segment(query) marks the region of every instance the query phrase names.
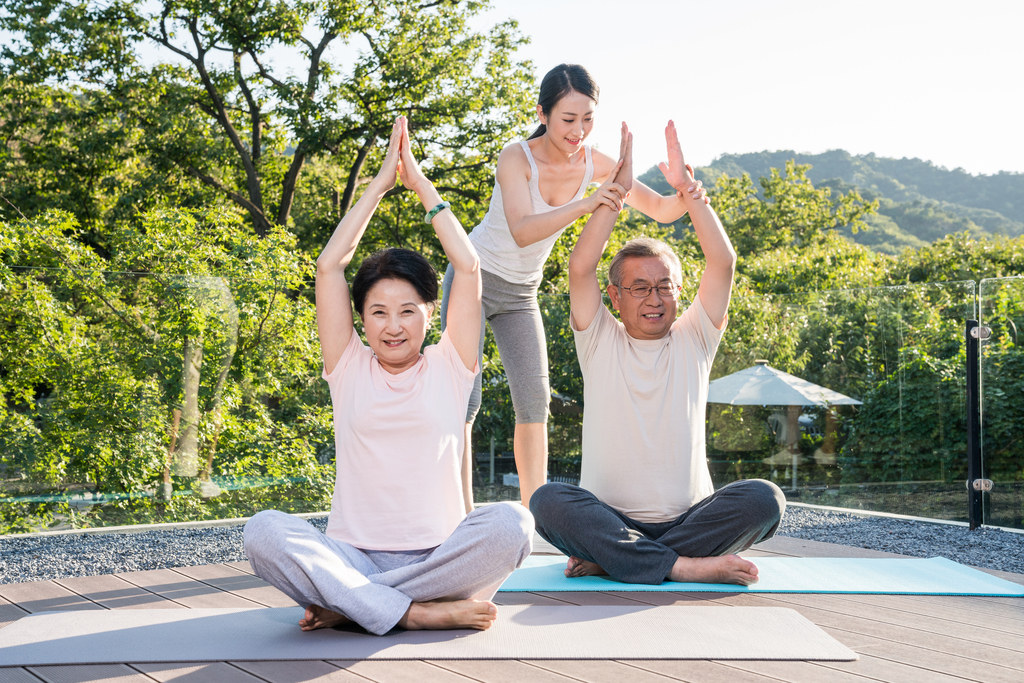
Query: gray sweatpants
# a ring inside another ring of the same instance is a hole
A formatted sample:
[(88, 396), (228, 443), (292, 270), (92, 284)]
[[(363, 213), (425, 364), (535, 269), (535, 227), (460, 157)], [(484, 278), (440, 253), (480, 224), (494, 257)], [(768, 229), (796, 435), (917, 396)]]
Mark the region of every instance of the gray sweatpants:
[(404, 615), (412, 602), (469, 599), (489, 600), (508, 576), (531, 553), (533, 518), (520, 504), (500, 503), (480, 507), (469, 514), (442, 544), (434, 548), (410, 551), (385, 551), (363, 550), (328, 537), (303, 519), (277, 511), (263, 511), (252, 517), (244, 528), (244, 546), (251, 565), (256, 575), (278, 588), (304, 608), (316, 605), (344, 615), (373, 634), (382, 635), (392, 629)]
[[(538, 285), (526, 285), (511, 283), (492, 273), (481, 269), (482, 287), (481, 336), (477, 355), (481, 368), (486, 324), (490, 323), (509, 385), (517, 424), (547, 423), (550, 400), (549, 370), (544, 326), (537, 295)], [(473, 423), (482, 403), (482, 373), (478, 373), (471, 394), (465, 422)], [(442, 284), (441, 322), (442, 332), (446, 326), (448, 300), (454, 272), (449, 264)]]

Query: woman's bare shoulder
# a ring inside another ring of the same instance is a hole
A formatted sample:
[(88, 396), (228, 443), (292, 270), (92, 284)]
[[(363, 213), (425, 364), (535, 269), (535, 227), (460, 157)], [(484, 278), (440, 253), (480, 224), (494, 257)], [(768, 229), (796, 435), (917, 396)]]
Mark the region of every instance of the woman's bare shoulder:
[(593, 182), (603, 182), (611, 172), (618, 160), (611, 157), (597, 149), (591, 148), (591, 152), (594, 166), (594, 173)]
[(499, 155), (497, 163), (497, 171), (503, 178), (522, 177), (529, 180), (531, 173), (530, 166), (524, 150), (520, 144), (516, 143), (511, 143), (503, 149)]

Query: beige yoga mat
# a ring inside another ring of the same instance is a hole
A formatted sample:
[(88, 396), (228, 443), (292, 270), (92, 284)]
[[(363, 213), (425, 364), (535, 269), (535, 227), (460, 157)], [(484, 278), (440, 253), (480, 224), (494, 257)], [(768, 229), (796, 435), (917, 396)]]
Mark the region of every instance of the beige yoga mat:
[(406, 660), (511, 659), (740, 659), (854, 661), (858, 656), (792, 609), (767, 607), (586, 606), (500, 606), (498, 622), (488, 631), (394, 631), (382, 637), (348, 630), (301, 631), (297, 625), (302, 608), (74, 611), (41, 613), (23, 618), (0, 630), (0, 666), (120, 663), (348, 659)]

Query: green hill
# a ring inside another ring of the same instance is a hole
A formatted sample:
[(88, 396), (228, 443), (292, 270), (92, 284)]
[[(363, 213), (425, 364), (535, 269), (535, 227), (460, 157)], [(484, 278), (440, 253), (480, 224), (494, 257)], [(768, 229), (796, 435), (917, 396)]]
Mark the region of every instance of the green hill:
[[(961, 169), (949, 170), (919, 159), (895, 159), (878, 157), (873, 154), (855, 156), (839, 149), (820, 154), (801, 154), (785, 151), (722, 155), (707, 166), (695, 169), (697, 176), (710, 188), (722, 173), (734, 177), (747, 173), (755, 180), (769, 174), (771, 168), (784, 168), (787, 159), (813, 166), (807, 176), (818, 186), (830, 186), (835, 191), (858, 190), (866, 200), (879, 199), (879, 214), (868, 219), (870, 229), (849, 237), (878, 251), (896, 253), (907, 247), (920, 247), (950, 233), (967, 231), (979, 236), (990, 235), (1018, 236), (1024, 233), (1024, 174), (1003, 172), (993, 175), (972, 175)], [(654, 166), (638, 178), (663, 193), (671, 191), (659, 170)]]

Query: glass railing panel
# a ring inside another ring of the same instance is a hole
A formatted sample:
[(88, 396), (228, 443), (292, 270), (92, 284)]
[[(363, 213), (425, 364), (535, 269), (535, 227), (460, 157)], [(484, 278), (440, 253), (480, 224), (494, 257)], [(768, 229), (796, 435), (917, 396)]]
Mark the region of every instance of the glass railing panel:
[(1019, 332), (1024, 332), (1024, 278), (983, 279), (979, 284), (979, 323), (991, 331), (991, 336), (980, 340), (981, 376), (981, 439), (984, 477), (993, 482), (992, 492), (983, 494), (984, 524), (1024, 529), (1024, 391), (1024, 339), (1019, 339)]
[[(712, 370), (712, 390), (708, 408), (708, 456), (716, 486), (741, 478), (766, 478), (780, 485), (792, 501), (944, 519), (966, 519), (963, 322), (974, 314), (974, 282), (932, 284), (733, 299), (729, 325)], [(716, 395), (714, 381), (757, 367), (759, 361), (798, 380), (779, 375), (771, 381), (777, 389), (755, 399)], [(801, 390), (808, 398), (784, 391), (784, 383), (799, 385), (801, 380), (815, 386)]]
[(333, 438), (329, 398), (322, 382), (312, 303), (306, 293), (282, 290), (274, 283), (214, 277), (11, 268), (0, 296), (0, 458), (0, 533), (36, 530), (241, 517), (269, 507), (295, 511), (326, 510), (333, 482)]

